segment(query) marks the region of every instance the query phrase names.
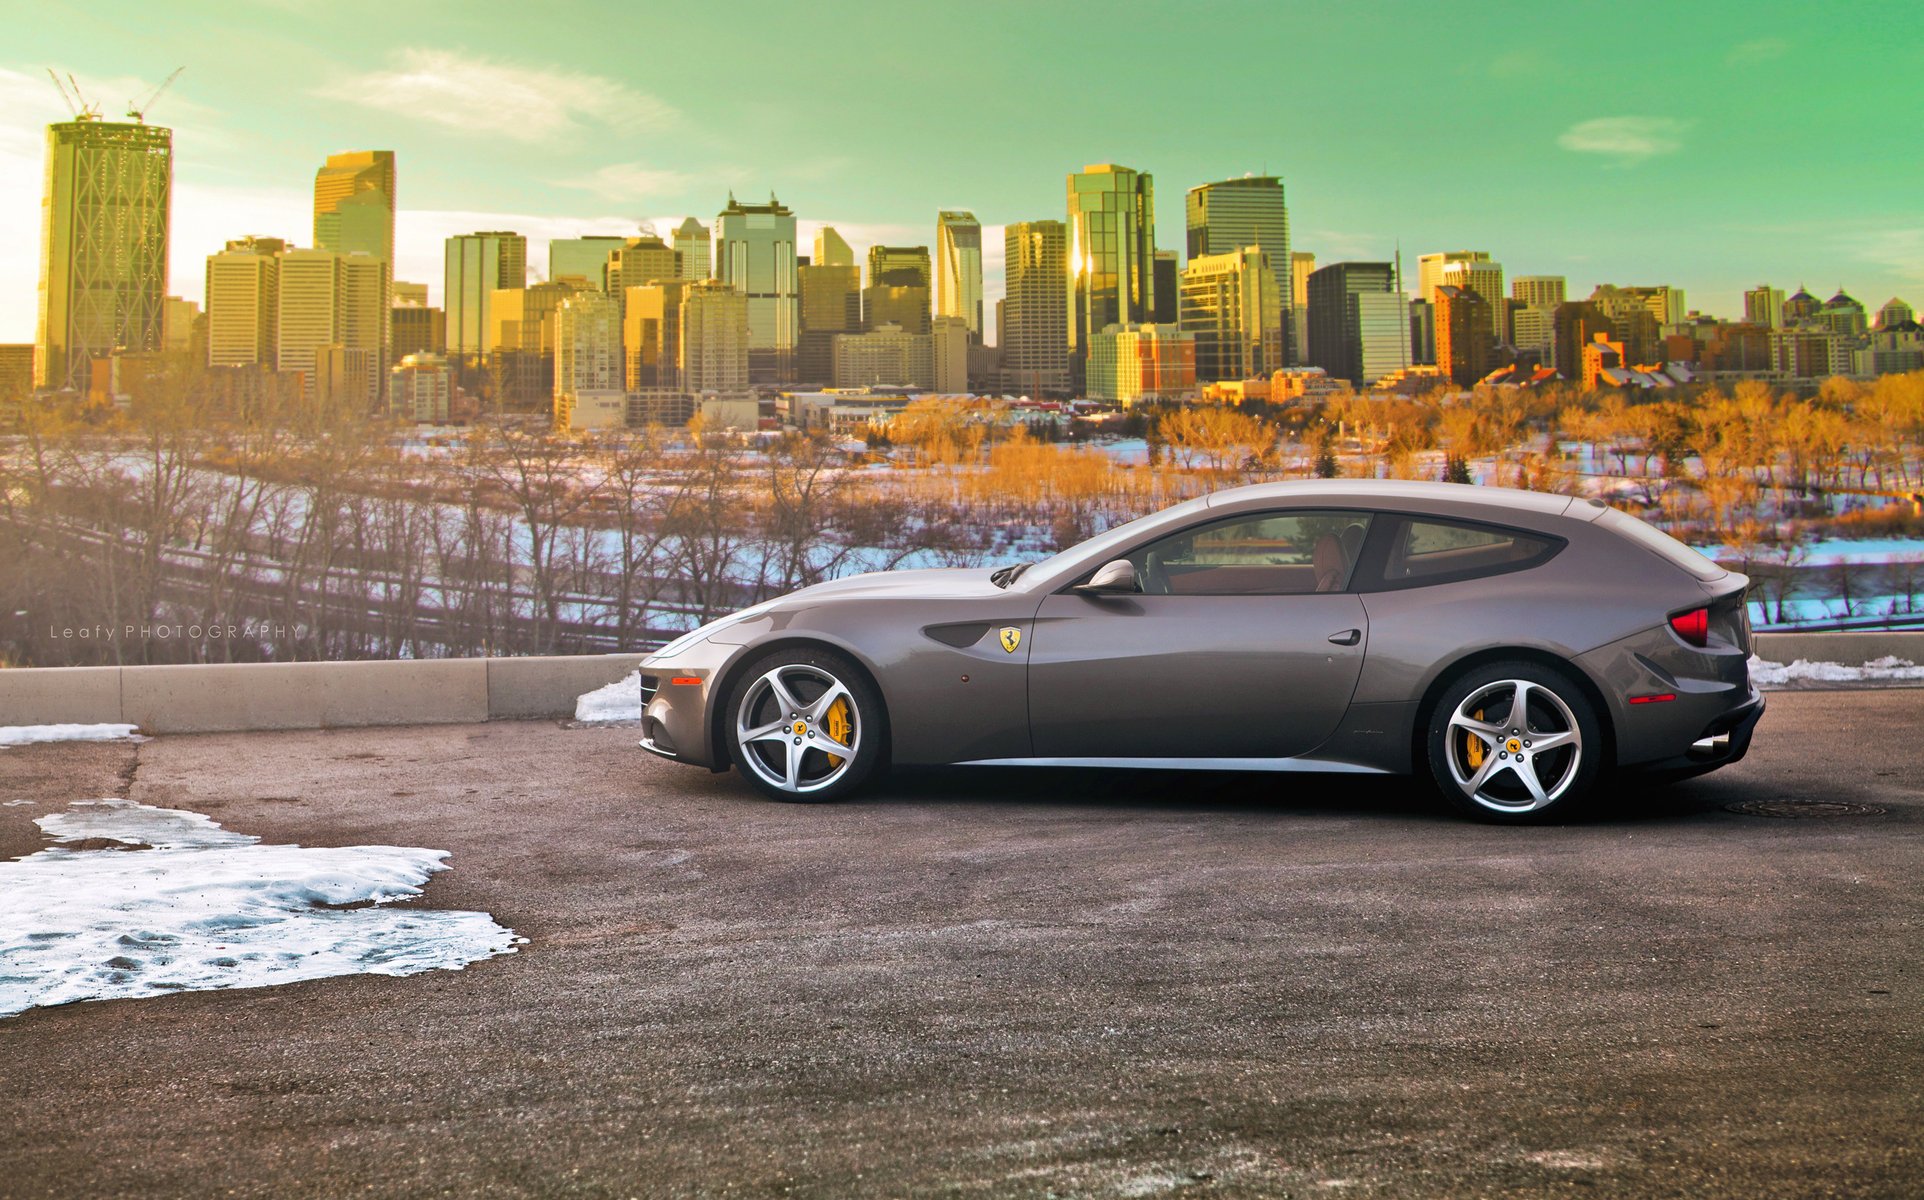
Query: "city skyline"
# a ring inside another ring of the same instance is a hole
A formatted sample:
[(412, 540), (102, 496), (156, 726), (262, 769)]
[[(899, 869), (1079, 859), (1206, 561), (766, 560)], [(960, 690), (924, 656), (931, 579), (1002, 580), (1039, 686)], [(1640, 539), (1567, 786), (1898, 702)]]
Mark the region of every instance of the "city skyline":
[[(370, 147), (395, 149), (403, 178), (395, 279), (436, 284), (444, 238), (485, 228), (522, 232), (538, 265), (550, 237), (632, 234), (644, 219), (666, 237), (684, 216), (712, 222), (731, 188), (746, 197), (777, 193), (797, 215), (801, 243), (832, 223), (854, 244), (934, 244), (937, 212), (966, 208), (983, 222), (985, 311), (1002, 295), (1001, 230), (1010, 222), (1060, 218), (1062, 178), (1090, 162), (1119, 162), (1154, 176), (1166, 196), (1249, 172), (1280, 175), (1290, 192), (1294, 243), (1326, 263), (1485, 245), (1516, 274), (1567, 275), (1575, 294), (1598, 282), (1674, 284), (1705, 312), (1740, 316), (1742, 291), (1762, 283), (1829, 293), (1841, 285), (1869, 305), (1924, 291), (1924, 235), (1903, 155), (1889, 152), (1888, 120), (1917, 51), (1876, 35), (1871, 14), (1808, 11), (1788, 4), (1727, 6), (1728, 18), (1623, 56), (1582, 53), (1539, 15), (1401, 6), (1393, 21), (1225, 4), (1194, 12), (1125, 5), (1109, 26), (1076, 31), (1064, 6), (984, 7), (980, 21), (951, 26), (917, 14), (875, 10), (863, 21), (823, 22), (757, 9), (768, 37), (733, 39), (745, 76), (793, 82), (727, 90), (664, 71), (637, 78), (623, 49), (569, 32), (625, 13), (605, 5), (564, 5), (566, 19), (495, 35), (480, 20), (450, 41), (442, 14), (385, 8), (325, 17), (296, 4), (240, 13), (185, 3), (157, 30), (109, 5), (50, 5), (0, 59), (0, 218), (22, 233), (0, 249), (0, 341), (32, 338), (45, 124), (69, 116), (43, 69), (71, 70), (110, 120), (181, 64), (187, 68), (149, 118), (176, 133), (172, 292), (195, 298), (205, 256), (250, 233), (309, 244), (313, 169), (327, 155)], [(1131, 23), (1180, 24), (1184, 46), (1227, 37), (1246, 55), (1291, 44), (1296, 83), (1270, 106), (1229, 104), (1218, 94), (1159, 88), (1145, 105), (1102, 67), (1104, 55), (1136, 52)], [(874, 62), (863, 50), (940, 36), (944, 54), (977, 69), (967, 92), (914, 88), (914, 59), (890, 69), (903, 94), (883, 105), (864, 89), (813, 88), (799, 65), (810, 53)], [(726, 41), (747, 23), (735, 12), (677, 14), (678, 34)], [(1488, 130), (1480, 173), (1441, 127), (1457, 121)], [(1347, 74), (1320, 81), (1313, 64), (1355, 62), (1359, 52), (1379, 66), (1367, 88)], [(1184, 231), (1164, 207), (1156, 245), (1181, 250)], [(1109, 111), (1101, 126), (1055, 114)], [(1005, 26), (1019, 12), (1024, 36), (1011, 46)], [(1848, 100), (1822, 85), (1849, 77)]]

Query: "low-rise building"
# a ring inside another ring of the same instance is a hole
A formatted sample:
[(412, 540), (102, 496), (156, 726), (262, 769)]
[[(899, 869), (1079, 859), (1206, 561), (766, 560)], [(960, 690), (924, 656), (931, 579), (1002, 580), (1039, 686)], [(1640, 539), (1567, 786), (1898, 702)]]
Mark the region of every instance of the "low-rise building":
[(451, 418), (452, 379), (445, 356), (417, 351), (408, 355), (390, 369), (389, 391), (391, 411), (395, 416), (419, 423), (444, 424)]
[(1090, 337), (1085, 390), (1090, 398), (1116, 401), (1126, 407), (1142, 401), (1192, 399), (1197, 393), (1194, 336), (1176, 325), (1111, 325)]

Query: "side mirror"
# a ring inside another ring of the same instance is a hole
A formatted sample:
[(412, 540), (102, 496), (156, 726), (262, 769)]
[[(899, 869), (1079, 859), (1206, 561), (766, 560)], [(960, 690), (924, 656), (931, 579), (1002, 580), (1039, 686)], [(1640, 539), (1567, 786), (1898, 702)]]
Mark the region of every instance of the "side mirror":
[(1134, 566), (1128, 559), (1110, 561), (1097, 570), (1088, 582), (1076, 586), (1071, 590), (1082, 595), (1095, 597), (1134, 594), (1140, 591)]

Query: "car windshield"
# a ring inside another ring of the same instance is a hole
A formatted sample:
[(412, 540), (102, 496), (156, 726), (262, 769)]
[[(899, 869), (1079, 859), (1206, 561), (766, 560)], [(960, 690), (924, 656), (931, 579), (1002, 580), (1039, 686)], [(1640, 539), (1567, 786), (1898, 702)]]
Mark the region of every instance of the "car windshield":
[(1040, 576), (1047, 576), (1075, 561), (1100, 558), (1105, 552), (1127, 544), (1142, 536), (1146, 523), (1177, 514), (1200, 512), (1207, 508), (1208, 497), (1199, 497), (1175, 506), (1133, 519), (1067, 548), (1048, 558), (1034, 562), (1016, 565), (1015, 572), (1005, 581), (992, 577), (1000, 586), (1007, 587), (1023, 574), (1033, 570)]

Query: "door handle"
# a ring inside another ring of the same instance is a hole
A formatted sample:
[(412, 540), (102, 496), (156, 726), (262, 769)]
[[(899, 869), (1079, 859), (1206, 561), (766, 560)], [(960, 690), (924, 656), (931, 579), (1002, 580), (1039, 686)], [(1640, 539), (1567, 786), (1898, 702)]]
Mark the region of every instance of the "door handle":
[(1361, 641), (1361, 629), (1352, 628), (1329, 636), (1327, 640), (1331, 643), (1342, 646), (1355, 646)]

